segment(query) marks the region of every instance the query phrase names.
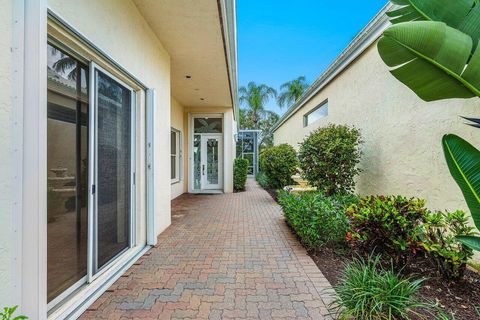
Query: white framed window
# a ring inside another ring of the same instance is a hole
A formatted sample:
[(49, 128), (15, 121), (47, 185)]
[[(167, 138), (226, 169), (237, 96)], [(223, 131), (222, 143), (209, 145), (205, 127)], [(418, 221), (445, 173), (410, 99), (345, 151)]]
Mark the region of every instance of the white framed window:
[(304, 127), (306, 127), (311, 124), (327, 116), (328, 116), (328, 100), (326, 100), (320, 104), (316, 107), (304, 115), (303, 119), (303, 123)]
[(181, 148), (181, 133), (179, 130), (172, 128), (171, 131), (171, 183), (178, 183), (181, 179), (181, 153), (182, 155)]

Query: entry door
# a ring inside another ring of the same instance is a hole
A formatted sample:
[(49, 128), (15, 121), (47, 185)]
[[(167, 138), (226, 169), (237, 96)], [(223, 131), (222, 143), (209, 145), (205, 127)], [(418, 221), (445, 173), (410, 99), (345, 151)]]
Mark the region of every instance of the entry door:
[(201, 136), (201, 172), (202, 190), (218, 190), (222, 189), (223, 179), (223, 156), (222, 135), (209, 135), (205, 134)]

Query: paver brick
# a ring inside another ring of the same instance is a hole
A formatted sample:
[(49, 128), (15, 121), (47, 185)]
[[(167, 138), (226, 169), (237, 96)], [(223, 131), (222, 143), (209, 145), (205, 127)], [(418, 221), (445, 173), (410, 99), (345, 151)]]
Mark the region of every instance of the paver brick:
[(82, 315), (82, 319), (256, 319), (330, 319), (327, 307), (331, 299), (331, 286), (286, 225), (280, 208), (267, 193), (253, 181), (249, 179), (246, 192), (220, 195), (183, 195), (172, 201), (172, 225), (159, 236), (157, 245), (150, 250), (121, 277)]

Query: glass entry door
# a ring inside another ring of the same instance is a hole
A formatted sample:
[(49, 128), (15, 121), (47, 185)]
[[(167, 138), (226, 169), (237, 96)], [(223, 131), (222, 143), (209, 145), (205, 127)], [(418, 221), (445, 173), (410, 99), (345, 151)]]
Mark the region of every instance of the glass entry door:
[(202, 135), (201, 144), (201, 167), (202, 175), (201, 173), (202, 189), (205, 190), (218, 190), (222, 188), (222, 143), (222, 139), (221, 135)]
[(192, 152), (193, 156), (192, 167), (193, 178), (192, 187), (192, 191), (197, 192), (208, 190), (223, 190), (223, 144), (222, 140), (223, 134), (223, 117), (206, 114), (203, 116), (193, 116), (193, 127)]

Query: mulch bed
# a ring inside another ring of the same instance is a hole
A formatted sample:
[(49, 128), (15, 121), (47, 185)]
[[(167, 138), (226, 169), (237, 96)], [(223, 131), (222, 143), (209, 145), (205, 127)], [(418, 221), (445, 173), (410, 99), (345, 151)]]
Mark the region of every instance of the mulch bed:
[[(405, 267), (404, 272), (407, 277), (422, 278), (427, 278), (420, 292), (421, 297), (424, 301), (437, 302), (439, 306), (451, 319), (460, 320), (465, 320), (480, 319), (475, 307), (480, 307), (480, 275), (476, 272), (467, 270), (463, 279), (457, 282), (447, 280), (437, 274), (427, 259), (422, 257), (417, 257), (414, 262), (408, 265), (408, 271)], [(323, 248), (308, 252), (329, 282), (333, 285), (338, 284), (343, 268), (338, 268), (352, 258), (352, 254), (328, 248)], [(425, 313), (427, 319), (432, 318), (432, 316)]]
[[(420, 299), (433, 303), (437, 303), (440, 308), (444, 312), (449, 316), (451, 320), (469, 320), (480, 319), (480, 274), (474, 271), (467, 269), (462, 280), (456, 281), (447, 280), (437, 273), (430, 260), (424, 257), (415, 257), (402, 271), (406, 277), (419, 278), (426, 278), (420, 293)], [(337, 285), (343, 270), (341, 266), (351, 260), (353, 255), (351, 251), (344, 249), (334, 249), (325, 247), (318, 249), (309, 251), (309, 254), (323, 274), (332, 285)], [(278, 191), (274, 189), (265, 189), (277, 203), (278, 201)], [(428, 313), (420, 311), (419, 313), (425, 314), (426, 319), (434, 318)]]

